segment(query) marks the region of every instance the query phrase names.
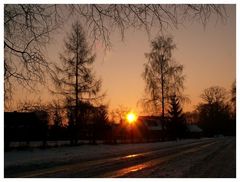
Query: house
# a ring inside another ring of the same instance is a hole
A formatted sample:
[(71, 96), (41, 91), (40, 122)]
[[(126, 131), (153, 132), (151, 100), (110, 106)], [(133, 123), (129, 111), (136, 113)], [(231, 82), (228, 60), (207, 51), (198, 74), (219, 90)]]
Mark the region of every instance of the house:
[(4, 135), (5, 145), (9, 144), (12, 141), (25, 141), (27, 142), (31, 141), (42, 140), (46, 137), (46, 133), (48, 125), (48, 116), (47, 112), (43, 111), (38, 111), (40, 112), (4, 112)]
[(147, 140), (149, 141), (161, 140), (163, 137), (164, 133), (162, 124), (161, 119), (159, 116), (140, 116), (139, 115), (138, 120), (136, 123), (137, 126), (141, 132), (142, 136), (143, 137)]
[(200, 138), (202, 136), (203, 132), (203, 131), (198, 125), (194, 124), (188, 124), (186, 125), (187, 129), (187, 137), (192, 138)]

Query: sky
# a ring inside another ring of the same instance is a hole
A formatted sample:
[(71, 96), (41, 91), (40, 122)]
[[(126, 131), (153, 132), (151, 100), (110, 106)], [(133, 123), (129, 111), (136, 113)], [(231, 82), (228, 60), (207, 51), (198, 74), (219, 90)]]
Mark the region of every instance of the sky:
[[(163, 34), (172, 36), (177, 47), (173, 53), (173, 59), (184, 66), (184, 74), (186, 77), (184, 94), (188, 95), (192, 102), (184, 105), (184, 111), (192, 111), (201, 100), (199, 96), (205, 88), (216, 85), (224, 87), (229, 90), (236, 77), (236, 14), (234, 6), (228, 6), (227, 11), (229, 17), (226, 22), (218, 22), (212, 17), (205, 28), (199, 22), (189, 22), (175, 29), (169, 29)], [(99, 43), (95, 50), (96, 58), (94, 65), (94, 70), (97, 76), (102, 79), (102, 91), (106, 93), (105, 103), (109, 105), (110, 110), (114, 109), (121, 105), (140, 113), (142, 110), (139, 104), (139, 100), (143, 97), (145, 85), (142, 75), (144, 68), (143, 64), (147, 61), (144, 54), (150, 52), (150, 41), (156, 37), (156, 28), (149, 37), (144, 30), (127, 30), (123, 42), (118, 32), (113, 32), (111, 37), (112, 45), (111, 50), (105, 52), (103, 46)], [(54, 36), (51, 44), (47, 46), (47, 56), (50, 61), (54, 61), (59, 60), (59, 54), (63, 49), (63, 40), (66, 35), (65, 33), (59, 33)], [(46, 89), (40, 87), (39, 92), (34, 93), (19, 89), (18, 93), (15, 97), (16, 102), (27, 99), (32, 100), (40, 99), (47, 102), (53, 98)], [(70, 32), (71, 22), (65, 25), (64, 31)]]

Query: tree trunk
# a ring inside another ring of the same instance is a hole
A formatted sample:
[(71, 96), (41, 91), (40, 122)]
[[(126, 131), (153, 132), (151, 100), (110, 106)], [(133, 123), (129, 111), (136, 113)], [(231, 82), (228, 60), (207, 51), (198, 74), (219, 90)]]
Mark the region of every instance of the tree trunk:
[(161, 55), (160, 59), (163, 59), (159, 62), (161, 62), (161, 95), (162, 99), (161, 97), (162, 110), (161, 121), (162, 119), (161, 123), (162, 121), (162, 130), (163, 134), (162, 136), (162, 140), (165, 140), (166, 131), (165, 130), (165, 94), (164, 94), (165, 92), (164, 87), (165, 85), (164, 80), (165, 82), (164, 78), (163, 67), (164, 66), (163, 63), (164, 63), (163, 58), (164, 60), (163, 55)]
[(78, 111), (79, 107), (77, 106), (79, 105), (78, 102), (78, 91), (79, 93), (78, 88), (78, 70), (79, 62), (78, 64), (79, 60), (79, 53), (78, 51), (79, 47), (78, 40), (79, 42), (78, 34), (79, 32), (77, 27), (76, 35), (77, 33), (77, 38), (76, 42), (77, 40), (76, 53), (76, 64), (75, 75), (76, 79), (75, 86), (75, 121), (74, 125), (75, 129), (75, 135), (74, 133), (75, 139), (74, 143), (77, 144), (78, 138), (77, 131), (78, 133), (77, 129), (78, 115)]

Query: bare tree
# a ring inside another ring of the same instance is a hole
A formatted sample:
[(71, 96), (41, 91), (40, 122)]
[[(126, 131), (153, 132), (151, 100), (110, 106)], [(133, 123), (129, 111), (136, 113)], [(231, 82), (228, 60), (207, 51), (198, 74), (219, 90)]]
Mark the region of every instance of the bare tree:
[(63, 120), (64, 118), (64, 109), (66, 108), (63, 108), (59, 100), (54, 100), (48, 105), (49, 109), (49, 114), (51, 118), (51, 120), (53, 127), (58, 129), (64, 126)]
[(203, 100), (204, 102), (199, 104), (197, 110), (198, 110), (199, 118), (199, 123), (201, 127), (205, 130), (206, 134), (210, 135), (219, 134), (230, 135), (234, 134), (235, 126), (234, 128), (235, 121), (231, 121), (230, 104), (229, 106), (228, 99), (228, 93), (225, 88), (218, 86), (213, 86), (204, 90), (202, 94), (200, 96)]
[(38, 101), (28, 100), (20, 101), (17, 105), (17, 111), (20, 112), (32, 112), (45, 111), (49, 111), (48, 105), (44, 103), (43, 103), (41, 99), (36, 100)]
[(95, 55), (91, 54), (91, 50), (88, 46), (83, 29), (79, 22), (75, 22), (72, 26), (72, 32), (70, 33), (65, 41), (65, 50), (64, 54), (61, 54), (60, 57), (62, 65), (60, 66), (56, 66), (57, 77), (54, 77), (54, 82), (56, 85), (58, 91), (54, 92), (61, 94), (66, 98), (68, 107), (71, 107), (74, 111), (74, 116), (73, 114), (70, 121), (74, 127), (79, 124), (83, 108), (86, 104), (83, 103), (92, 103), (99, 100), (99, 99), (103, 98), (103, 95), (99, 95), (101, 84), (101, 80), (97, 79), (94, 74), (91, 66), (95, 59)]
[(233, 105), (235, 111), (236, 109), (236, 81), (234, 81), (232, 85), (231, 92), (231, 101)]
[(200, 96), (203, 100), (209, 104), (218, 103), (224, 103), (226, 101), (227, 97), (227, 92), (225, 88), (218, 86), (214, 86), (210, 87), (204, 90), (202, 94)]
[(33, 83), (45, 83), (46, 73), (52, 73), (51, 64), (46, 58), (43, 48), (49, 41), (51, 37), (51, 33), (72, 17), (76, 17), (83, 22), (88, 33), (88, 37), (93, 39), (93, 43), (97, 40), (102, 41), (107, 49), (111, 46), (110, 34), (115, 30), (119, 31), (122, 38), (124, 38), (125, 32), (128, 28), (145, 29), (149, 34), (153, 27), (157, 27), (160, 32), (170, 27), (176, 28), (186, 21), (197, 20), (205, 26), (212, 15), (223, 20), (227, 17), (226, 14), (225, 5), (203, 5), (191, 4), (179, 5), (173, 4), (169, 5), (153, 4), (107, 4), (103, 5), (99, 4), (73, 5), (51, 5), (29, 4), (6, 4), (4, 7), (4, 93), (5, 99), (10, 98), (13, 91), (14, 84), (18, 84), (28, 88), (34, 89)]
[(182, 98), (182, 92), (184, 88), (183, 82), (184, 82), (183, 70), (183, 66), (177, 63), (172, 60), (172, 52), (176, 46), (173, 42), (172, 38), (168, 37), (159, 36), (152, 42), (151, 47), (151, 52), (146, 54), (148, 61), (145, 65), (145, 69), (143, 75), (144, 80), (145, 78), (146, 84), (146, 88), (145, 90), (148, 97), (145, 101), (150, 104), (153, 104), (155, 109), (158, 110), (161, 108), (161, 114), (164, 119), (165, 113), (165, 108), (167, 103), (170, 99), (171, 96), (175, 95), (179, 98)]
[(110, 112), (110, 121), (114, 123), (116, 123), (123, 124), (123, 123), (125, 120), (126, 115), (130, 110), (130, 109), (121, 105), (118, 106), (118, 107)]
[(123, 40), (125, 32), (128, 28), (145, 29), (148, 34), (151, 33), (152, 27), (157, 27), (160, 32), (165, 30), (169, 28), (177, 28), (186, 21), (197, 21), (201, 23), (205, 26), (210, 18), (211, 16), (215, 15), (223, 21), (226, 17), (225, 5), (218, 5), (188, 4), (181, 4), (183, 5), (175, 4), (118, 4), (91, 4), (89, 5), (70, 5), (66, 6), (70, 9), (70, 12), (76, 13), (84, 22), (87, 26), (89, 31), (89, 37), (93, 37), (94, 40), (99, 40), (103, 41), (106, 47), (111, 46), (111, 42), (110, 37), (112, 31), (115, 30), (119, 31)]
[(45, 74), (50, 68), (49, 63), (46, 59), (43, 48), (49, 42), (50, 38), (50, 33), (57, 28), (58, 24), (54, 9), (55, 5), (36, 5), (13, 4), (9, 5), (7, 3), (4, 7), (4, 76), (4, 86), (5, 100), (11, 97), (13, 86), (16, 82), (26, 88), (34, 88), (33, 83), (39, 82), (44, 84), (45, 78)]

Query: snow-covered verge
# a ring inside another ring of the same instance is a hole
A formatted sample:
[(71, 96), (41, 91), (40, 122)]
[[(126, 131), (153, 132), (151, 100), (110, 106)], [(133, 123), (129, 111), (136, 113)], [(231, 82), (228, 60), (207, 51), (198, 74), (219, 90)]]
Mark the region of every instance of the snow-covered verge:
[(70, 147), (63, 147), (42, 149), (34, 148), (30, 150), (23, 150), (21, 151), (17, 150), (9, 151), (4, 153), (4, 168), (6, 169), (12, 167), (19, 167), (35, 165), (48, 164), (54, 164), (71, 162), (85, 160), (89, 160), (99, 158), (114, 156), (128, 155), (141, 152), (172, 146), (185, 144), (203, 140), (210, 140), (207, 138), (203, 138), (201, 139), (192, 139), (176, 141), (162, 142), (152, 143), (130, 144), (108, 145), (104, 144), (92, 145), (85, 145)]

